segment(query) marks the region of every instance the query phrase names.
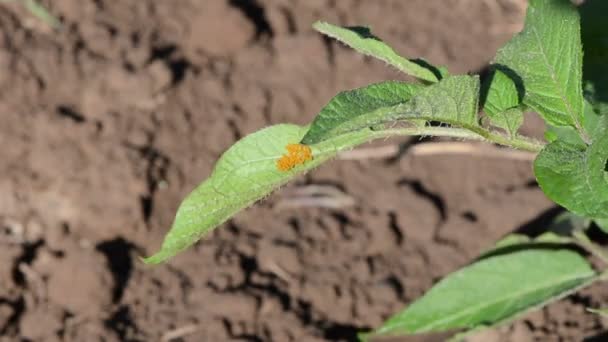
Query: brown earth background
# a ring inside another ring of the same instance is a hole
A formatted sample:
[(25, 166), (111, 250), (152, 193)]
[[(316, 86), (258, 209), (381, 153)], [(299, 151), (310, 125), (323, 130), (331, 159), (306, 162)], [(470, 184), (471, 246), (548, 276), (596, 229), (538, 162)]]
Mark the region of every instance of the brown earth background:
[[(412, 151), (428, 139), (395, 139), (363, 147), (367, 149), (383, 146), (376, 158), (350, 154), (350, 159), (327, 164), (233, 218), (208, 238), (164, 265), (147, 268), (136, 258), (157, 250), (181, 199), (209, 174), (217, 157), (236, 140), (263, 127), (282, 122), (306, 124), (336, 92), (387, 79), (404, 79), (397, 71), (359, 55), (312, 32), (311, 24), (318, 19), (345, 25), (367, 25), (405, 56), (422, 57), (456, 73), (481, 70), (505, 41), (522, 27), (525, 1), (439, 0), (256, 0), (51, 0), (43, 2), (62, 23), (61, 29), (55, 32), (16, 3), (0, 3), (0, 334), (3, 341), (355, 341), (356, 331), (372, 328), (425, 292), (436, 280), (467, 263), (506, 233), (541, 223), (556, 210), (536, 186), (528, 157), (473, 145), (459, 145), (476, 153), (447, 152), (441, 148)], [(608, 298), (602, 286), (594, 286), (509, 325), (469, 339), (480, 341), (604, 341), (607, 321), (585, 312), (585, 307), (600, 307)], [(531, 117), (523, 131), (541, 135), (543, 126)], [(328, 193), (323, 201), (307, 195), (311, 191)]]

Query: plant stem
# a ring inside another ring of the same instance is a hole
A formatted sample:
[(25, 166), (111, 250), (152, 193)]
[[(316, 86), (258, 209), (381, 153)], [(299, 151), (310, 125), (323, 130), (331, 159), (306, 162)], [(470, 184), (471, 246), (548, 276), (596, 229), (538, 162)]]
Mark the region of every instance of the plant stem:
[(450, 127), (407, 127), (393, 129), (381, 130), (374, 132), (375, 137), (379, 138), (383, 137), (420, 135), (421, 136), (437, 136), (459, 138), (473, 140), (486, 141), (518, 149), (537, 153), (542, 149), (544, 145), (526, 138), (520, 137), (509, 137), (478, 128), (474, 131), (470, 129)]
[(578, 244), (594, 255), (600, 259), (605, 263), (608, 264), (608, 256), (602, 248), (590, 240), (588, 236), (586, 235), (584, 231), (579, 230), (575, 230), (572, 234)]
[(478, 132), (478, 134), (482, 135), (488, 140), (501, 145), (512, 147), (512, 148), (524, 150), (537, 153), (541, 151), (544, 146), (544, 144), (525, 137), (507, 137), (503, 135), (483, 130), (483, 132)]

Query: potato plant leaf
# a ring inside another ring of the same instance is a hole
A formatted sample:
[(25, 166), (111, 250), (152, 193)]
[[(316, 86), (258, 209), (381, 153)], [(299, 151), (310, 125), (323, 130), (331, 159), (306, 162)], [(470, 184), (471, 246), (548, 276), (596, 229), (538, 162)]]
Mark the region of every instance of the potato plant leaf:
[(492, 70), (491, 75), (488, 81), (484, 82), (484, 84), (489, 83), (483, 103), (484, 112), (491, 118), (495, 117), (499, 113), (511, 108), (516, 107), (520, 104), (519, 92), (515, 83), (506, 73), (497, 68), (496, 68)]
[(576, 214), (583, 216), (595, 218), (608, 218), (608, 182), (605, 169), (608, 156), (608, 132), (604, 132), (602, 136), (595, 138), (591, 145), (585, 147), (560, 140), (555, 141), (547, 145), (539, 154), (534, 163), (534, 172), (540, 186), (545, 194), (552, 200)]
[(517, 107), (507, 109), (497, 113), (492, 117), (490, 117), (490, 121), (493, 126), (499, 127), (503, 129), (508, 133), (510, 137), (516, 136), (519, 129), (523, 123), (524, 119), (524, 115), (522, 110)]
[(370, 336), (386, 336), (414, 334), (428, 332), (437, 332), (458, 329), (473, 329), (488, 326), (502, 322), (562, 296), (570, 291), (588, 283), (595, 278), (595, 272), (581, 255), (571, 250), (563, 248), (530, 248), (504, 254), (499, 254), (479, 260), (473, 264), (451, 274), (431, 288), (426, 294), (400, 313), (392, 317)]
[[(402, 84), (396, 89), (403, 94), (409, 92), (410, 100), (391, 106), (391, 101), (385, 101), (392, 98), (385, 93), (392, 85), (379, 84), (374, 88), (367, 87), (348, 93), (341, 94), (337, 97), (316, 117), (302, 142), (308, 144), (316, 143), (345, 133), (380, 124), (400, 120), (409, 121), (417, 125), (423, 124), (427, 121), (433, 120), (465, 128), (478, 128), (477, 110), (479, 94), (479, 82), (478, 77), (468, 76), (451, 76), (429, 86), (421, 88), (411, 88), (406, 91)], [(352, 101), (349, 103), (343, 102), (347, 99)], [(382, 89), (382, 94), (376, 91)], [(388, 106), (381, 106), (384, 102)], [(407, 95), (402, 97), (407, 100)]]
[(277, 167), (277, 160), (286, 153), (285, 148), (288, 144), (298, 143), (309, 128), (285, 123), (266, 128), (243, 138), (224, 153), (217, 163), (210, 177), (186, 197), (179, 207), (171, 229), (166, 235), (160, 251), (143, 261), (149, 264), (156, 264), (164, 261), (193, 244), (236, 213), (252, 204), (295, 177), (315, 167), (333, 157), (339, 151), (350, 148), (367, 140), (371, 133), (369, 129), (342, 135), (312, 146), (313, 159), (288, 171), (280, 171)]
[(475, 129), (479, 128), (478, 119), (478, 108), (480, 84), (478, 76), (473, 76), (462, 75), (448, 77), (435, 84), (428, 86), (412, 97), (410, 101), (400, 106), (398, 113), (392, 120), (418, 120), (437, 121), (464, 128)]
[(487, 91), (481, 91), (486, 94), (483, 99), (483, 108), (492, 125), (504, 129), (511, 137), (515, 136), (519, 128), (523, 123), (523, 111), (518, 107), (520, 103), (520, 95), (515, 82), (500, 69), (496, 68), (492, 72), (489, 80), (483, 83), (490, 83), (483, 88), (488, 87)]
[(583, 129), (582, 60), (582, 55), (579, 14), (575, 6), (568, 0), (529, 0), (525, 26), (522, 32), (516, 36), (498, 51), (495, 62), (505, 68), (511, 69), (516, 75), (520, 77), (525, 89), (523, 103), (537, 112), (550, 124), (558, 126), (572, 126), (582, 133)]
[(439, 80), (436, 74), (429, 68), (400, 56), (389, 46), (380, 39), (372, 34), (369, 28), (365, 27), (343, 27), (337, 26), (324, 22), (316, 22), (313, 26), (316, 30), (323, 34), (335, 39), (345, 44), (359, 52), (365, 55), (373, 57), (383, 61), (396, 68), (402, 72), (428, 82), (435, 82)]
[(396, 105), (406, 102), (424, 86), (403, 82), (389, 81), (381, 83), (374, 84), (361, 88), (342, 92), (335, 96), (321, 111), (316, 117), (307, 133), (301, 141), (305, 144), (313, 144), (337, 135), (350, 131), (372, 126), (382, 122), (393, 115), (400, 108)]

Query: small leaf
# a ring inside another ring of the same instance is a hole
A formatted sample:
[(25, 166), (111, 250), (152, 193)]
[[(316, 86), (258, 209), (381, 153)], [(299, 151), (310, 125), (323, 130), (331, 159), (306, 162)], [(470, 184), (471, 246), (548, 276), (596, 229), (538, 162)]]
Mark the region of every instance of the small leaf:
[(370, 29), (365, 27), (341, 27), (323, 22), (316, 22), (313, 26), (316, 30), (347, 45), (361, 53), (381, 60), (393, 66), (404, 73), (429, 82), (434, 82), (438, 81), (438, 77), (429, 69), (398, 55), (393, 49), (371, 33)]
[(503, 111), (496, 114), (492, 117), (490, 117), (490, 121), (492, 125), (504, 129), (508, 133), (510, 137), (515, 137), (524, 120), (524, 115), (521, 109), (517, 107), (515, 107)]
[(156, 264), (164, 261), (193, 244), (236, 213), (252, 204), (295, 177), (313, 168), (335, 156), (339, 151), (350, 148), (369, 139), (370, 130), (363, 130), (331, 139), (311, 147), (313, 159), (308, 161), (303, 158), (304, 164), (295, 167), (289, 171), (282, 171), (277, 168), (277, 161), (286, 153), (286, 145), (299, 142), (308, 128), (295, 125), (282, 124), (269, 127), (247, 136), (242, 139), (225, 152), (217, 163), (211, 176), (186, 197), (179, 207), (172, 227), (164, 239), (161, 250), (143, 261), (149, 264)]
[(579, 287), (595, 279), (595, 273), (584, 258), (573, 250), (549, 248), (530, 248), (506, 254), (500, 254), (484, 259), (453, 273), (438, 283), (422, 297), (402, 312), (392, 317), (381, 327), (374, 332), (371, 336), (387, 336), (446, 331), (456, 329), (473, 329), (496, 324), (512, 318), (562, 296)]
[(508, 109), (519, 106), (520, 102), (520, 94), (514, 81), (504, 72), (497, 68), (494, 68), (487, 82), (490, 82), (488, 88), (484, 101), (484, 112), (491, 118)]
[(495, 62), (514, 71), (522, 80), (525, 87), (524, 103), (537, 112), (550, 124), (558, 126), (564, 126), (569, 125), (575, 127), (579, 132), (583, 131), (582, 59), (579, 16), (576, 7), (568, 0), (530, 0), (528, 8), (524, 30), (498, 51)]
[(390, 81), (371, 85), (358, 89), (342, 92), (337, 95), (322, 109), (313, 122), (310, 129), (301, 141), (305, 144), (313, 144), (337, 135), (362, 128), (373, 126), (379, 123), (385, 122), (386, 118), (391, 116), (398, 109), (396, 105), (404, 103), (423, 87), (415, 84), (400, 82)]
[(519, 128), (523, 123), (523, 111), (517, 107), (520, 105), (520, 93), (514, 81), (503, 71), (498, 68), (494, 68), (488, 80), (484, 84), (484, 88), (481, 93), (486, 93), (483, 99), (483, 108), (492, 125), (504, 129), (512, 138), (516, 135)]
[(547, 145), (539, 154), (534, 163), (534, 172), (540, 186), (545, 194), (552, 200), (576, 214), (583, 216), (595, 218), (608, 218), (608, 183), (605, 169), (608, 156), (608, 131), (602, 136), (594, 139), (593, 143), (588, 147), (584, 147), (557, 140)]

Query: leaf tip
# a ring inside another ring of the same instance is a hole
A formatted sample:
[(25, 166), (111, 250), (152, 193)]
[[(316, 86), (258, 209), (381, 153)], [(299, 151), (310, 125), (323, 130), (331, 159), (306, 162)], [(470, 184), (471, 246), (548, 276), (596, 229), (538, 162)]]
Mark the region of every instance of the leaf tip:
[(169, 259), (172, 255), (161, 249), (160, 251), (156, 253), (151, 256), (147, 257), (142, 256), (138, 256), (139, 260), (143, 262), (144, 264), (149, 265), (157, 265), (162, 263)]
[(315, 30), (321, 33), (325, 33), (326, 32), (328, 27), (335, 26), (333, 25), (321, 20), (317, 20), (319, 21), (314, 22), (312, 26)]
[(300, 144), (307, 145), (311, 145), (315, 143), (316, 143), (310, 136), (307, 132), (304, 137), (301, 139)]

